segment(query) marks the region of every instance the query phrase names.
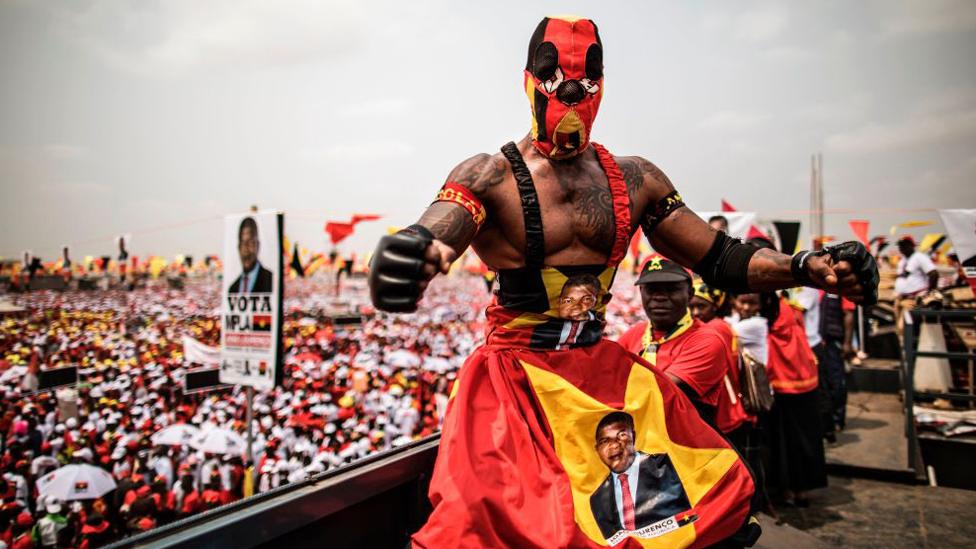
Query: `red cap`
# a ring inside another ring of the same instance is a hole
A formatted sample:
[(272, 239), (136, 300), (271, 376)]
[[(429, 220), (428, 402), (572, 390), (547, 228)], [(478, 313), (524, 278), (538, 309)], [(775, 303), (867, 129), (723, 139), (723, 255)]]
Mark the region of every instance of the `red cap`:
[(144, 497), (150, 494), (150, 487), (147, 485), (142, 485), (136, 492), (138, 497)]
[(16, 521), (18, 525), (23, 526), (31, 526), (33, 523), (33, 519), (30, 513), (26, 511), (23, 511), (17, 516)]
[(904, 234), (898, 239), (897, 243), (907, 242), (912, 244), (913, 245), (917, 245), (916, 241), (913, 236), (912, 236), (908, 234)]

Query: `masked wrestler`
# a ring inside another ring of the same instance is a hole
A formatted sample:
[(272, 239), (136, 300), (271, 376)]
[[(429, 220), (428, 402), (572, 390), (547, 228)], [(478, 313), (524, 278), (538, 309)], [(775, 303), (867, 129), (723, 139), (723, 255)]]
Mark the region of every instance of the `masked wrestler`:
[[(602, 337), (608, 289), (633, 233), (640, 227), (657, 251), (698, 272), (708, 284), (738, 292), (811, 284), (865, 303), (876, 299), (877, 268), (861, 244), (846, 243), (821, 252), (803, 252), (793, 257), (748, 246), (715, 230), (687, 208), (663, 171), (641, 157), (616, 157), (590, 138), (604, 88), (603, 46), (595, 23), (585, 18), (553, 17), (542, 20), (530, 40), (523, 81), (532, 112), (529, 135), (494, 154), (479, 154), (457, 165), (417, 224), (380, 240), (372, 261), (370, 276), (371, 299), (379, 310), (412, 313), (432, 277), (443, 272), (470, 245), (497, 275), (499, 289), (487, 312), (487, 341), (464, 364), (444, 420), (440, 450), (429, 490), (434, 509), (426, 525), (413, 538), (414, 546), (597, 547), (606, 543), (589, 510), (573, 503), (587, 500), (607, 473), (600, 460), (591, 461), (593, 432), (601, 417), (617, 409), (634, 416), (637, 449), (644, 452), (649, 440), (664, 446), (688, 492), (697, 522), (661, 533), (672, 546), (708, 546), (735, 534), (746, 521), (753, 485), (746, 469), (721, 437), (705, 425), (679, 390), (640, 359)], [(600, 281), (604, 297), (587, 320), (559, 319), (559, 297), (570, 277), (588, 273)], [(681, 456), (688, 447), (717, 456), (708, 465), (719, 469), (698, 477)]]

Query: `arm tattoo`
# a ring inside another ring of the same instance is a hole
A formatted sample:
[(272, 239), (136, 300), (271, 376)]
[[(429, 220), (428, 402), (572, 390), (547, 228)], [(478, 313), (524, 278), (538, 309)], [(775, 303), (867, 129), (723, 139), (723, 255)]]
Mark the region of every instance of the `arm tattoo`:
[(445, 243), (459, 253), (469, 244), (476, 234), (478, 227), (471, 218), (470, 214), (459, 205), (446, 202), (438, 202), (431, 205), (417, 223), (429, 229), (435, 238)]
[(791, 264), (792, 257), (774, 250), (766, 248), (763, 248), (758, 251), (756, 255), (765, 259), (775, 264), (775, 267), (789, 269)]
[(449, 174), (447, 181), (454, 182), (466, 187), (479, 196), (490, 188), (500, 184), (504, 179), (507, 168), (506, 162), (491, 155), (481, 153), (461, 163)]
[(631, 204), (636, 204), (638, 196), (644, 184), (644, 176), (639, 163), (636, 159), (628, 157), (621, 160), (618, 164), (621, 169), (623, 177), (627, 186), (629, 198)]
[[(468, 211), (458, 203), (441, 201), (431, 204), (417, 223), (429, 229), (435, 238), (443, 242), (460, 254), (473, 240), (479, 228)], [(452, 182), (467, 188), (478, 197), (490, 188), (501, 183), (506, 175), (507, 163), (488, 154), (479, 154), (466, 160), (453, 169), (446, 182)]]
[[(666, 174), (650, 161), (640, 157), (630, 157), (621, 166), (628, 188), (632, 203), (644, 204), (643, 209), (637, 212), (635, 216), (646, 235), (650, 236), (657, 225), (663, 221), (676, 210), (685, 205)], [(643, 193), (644, 201), (638, 201)]]
[(667, 191), (674, 190), (674, 186), (666, 174), (653, 163), (642, 158), (638, 158), (645, 175), (648, 176), (653, 180), (664, 186)]
[(790, 284), (793, 280), (791, 269), (791, 256), (783, 254), (771, 249), (764, 248), (757, 251), (750, 262), (748, 277), (750, 287), (760, 290), (764, 290), (772, 288), (787, 287), (794, 284)]

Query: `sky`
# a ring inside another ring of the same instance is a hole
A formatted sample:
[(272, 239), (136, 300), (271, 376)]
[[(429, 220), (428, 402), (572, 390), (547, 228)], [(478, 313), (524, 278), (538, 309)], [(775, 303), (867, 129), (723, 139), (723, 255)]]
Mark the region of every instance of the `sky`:
[(823, 153), (825, 205), (827, 233), (850, 240), (849, 218), (869, 219), (873, 235), (905, 220), (933, 220), (936, 226), (908, 231), (918, 236), (940, 228), (935, 208), (976, 208), (976, 2), (968, 0), (772, 2), (412, 2), (187, 0), (171, 1), (0, 1), (0, 256), (17, 257), (25, 249), (52, 261), (67, 244), (75, 256), (112, 254), (115, 235), (130, 234), (130, 253), (140, 256), (220, 253), (223, 216), (252, 206), (285, 211), (287, 236), (314, 251), (329, 251), (323, 223), (359, 213), (381, 213), (383, 220), (361, 224), (339, 251), (368, 252), (388, 227), (413, 223), (456, 163), (525, 136), (531, 122), (522, 77), (529, 36), (543, 15), (572, 13), (596, 20), (605, 51), (605, 92), (592, 137), (617, 155), (641, 155), (664, 169), (693, 210), (716, 210), (721, 198), (767, 219), (808, 219), (811, 153)]

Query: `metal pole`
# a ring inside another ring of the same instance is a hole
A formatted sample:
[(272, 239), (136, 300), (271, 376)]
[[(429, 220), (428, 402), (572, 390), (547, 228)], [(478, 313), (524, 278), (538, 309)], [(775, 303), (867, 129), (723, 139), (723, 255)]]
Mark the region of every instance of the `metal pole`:
[(858, 314), (858, 350), (861, 352), (865, 352), (866, 346), (864, 330), (864, 308), (860, 305), (857, 306)]
[(253, 446), (253, 406), (254, 388), (249, 385), (246, 389), (246, 412), (247, 434), (247, 461), (249, 466), (254, 465)]
[(915, 470), (917, 475), (921, 473), (923, 469), (921, 464), (916, 462), (916, 454), (918, 446), (914, 422), (914, 375), (916, 356), (915, 352), (916, 322), (921, 321), (921, 316), (914, 313), (913, 311), (909, 322), (904, 325), (903, 353), (905, 364), (904, 373), (906, 377), (904, 381), (905, 393), (905, 429), (908, 440), (908, 467)]

